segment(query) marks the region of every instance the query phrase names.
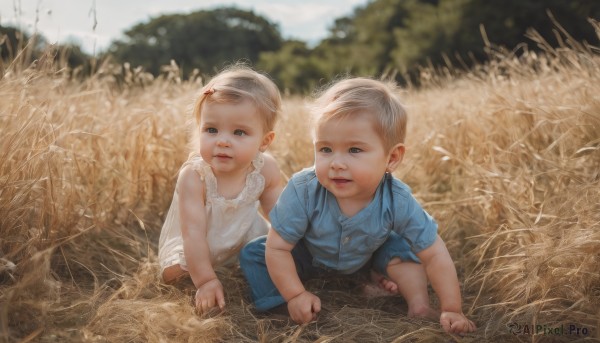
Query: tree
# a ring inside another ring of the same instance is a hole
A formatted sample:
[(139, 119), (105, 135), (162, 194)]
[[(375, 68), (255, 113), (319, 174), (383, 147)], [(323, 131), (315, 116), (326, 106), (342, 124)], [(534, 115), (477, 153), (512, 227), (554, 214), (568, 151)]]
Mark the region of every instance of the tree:
[(34, 61), (36, 68), (47, 67), (62, 69), (71, 72), (76, 71), (80, 76), (89, 75), (91, 72), (91, 61), (90, 56), (83, 52), (78, 44), (73, 43), (60, 45), (58, 44), (48, 44), (46, 38), (40, 34), (31, 35), (14, 27), (6, 27), (0, 26), (0, 63), (0, 72), (4, 66), (3, 62), (12, 66), (13, 70), (23, 70), (31, 66)]
[(241, 60), (256, 63), (261, 52), (278, 50), (282, 44), (282, 39), (277, 26), (266, 19), (249, 11), (232, 8), (220, 8), (209, 11), (203, 10), (187, 14), (164, 15), (153, 19), (146, 23), (140, 23), (124, 33), (127, 39), (114, 42), (108, 50), (119, 62), (128, 62), (135, 66), (139, 65), (155, 75), (159, 73), (160, 66), (168, 64), (173, 59), (182, 68), (185, 75), (196, 68), (205, 73), (213, 73), (225, 65)]
[(339, 74), (355, 74), (376, 76), (386, 72), (393, 66), (392, 52), (397, 44), (393, 34), (395, 28), (404, 26), (412, 7), (419, 0), (377, 0), (369, 3), (365, 6), (356, 8), (352, 16), (338, 19), (331, 28), (329, 37), (322, 41), (314, 50), (324, 60), (329, 61), (329, 74), (333, 76)]
[[(460, 32), (463, 18), (462, 8), (469, 0), (440, 0), (435, 4), (424, 2), (414, 2), (404, 26), (395, 27), (393, 31), (396, 43), (391, 53), (395, 68), (403, 74), (409, 74), (415, 71), (416, 66), (426, 64), (430, 62), (436, 65), (443, 63), (443, 54), (450, 54), (457, 50), (456, 44), (457, 38), (466, 35), (472, 36), (466, 32)], [(484, 43), (471, 46), (483, 50)]]
[(318, 58), (312, 54), (312, 50), (307, 47), (305, 42), (291, 40), (284, 43), (281, 49), (275, 52), (265, 52), (261, 54), (257, 65), (260, 69), (268, 71), (269, 75), (274, 79), (278, 87), (286, 93), (309, 93), (317, 87), (320, 80), (326, 76)]
[[(490, 2), (481, 0), (471, 0), (463, 7), (463, 19), (461, 23), (461, 30), (478, 34), (478, 28), (480, 24), (484, 26), (490, 41), (494, 44), (511, 48), (522, 42), (526, 41), (525, 34), (528, 29), (535, 29), (554, 46), (558, 45), (553, 32), (556, 28), (555, 24), (549, 15), (553, 16), (558, 24), (565, 28), (567, 32), (579, 41), (597, 42), (598, 40), (593, 28), (587, 21), (588, 18), (600, 19), (600, 2), (587, 0), (555, 0), (533, 1), (506, 0), (501, 3)], [(462, 37), (457, 37), (457, 47), (462, 50), (473, 47), (472, 44), (482, 44), (481, 38), (477, 39)]]
[(32, 36), (23, 31), (22, 31), (17, 28), (9, 26), (0, 26), (0, 56), (3, 61), (11, 61), (18, 56), (21, 51), (27, 49), (26, 53), (20, 57), (23, 63), (28, 63), (39, 56), (46, 45), (46, 39), (42, 36), (38, 34)]
[[(488, 57), (484, 49), (485, 44), (481, 29), (484, 28), (486, 36), (493, 45), (512, 49), (523, 42), (532, 49), (536, 49), (526, 37), (526, 32), (530, 29), (536, 30), (548, 41), (558, 45), (554, 32), (556, 25), (548, 14), (555, 17), (557, 23), (563, 27), (577, 41), (586, 41), (597, 44), (597, 36), (593, 28), (588, 22), (588, 18), (600, 19), (600, 2), (587, 0), (557, 0), (535, 1), (510, 0), (498, 1), (475, 0), (440, 0), (436, 6), (422, 6), (413, 10), (404, 27), (397, 28), (395, 32), (397, 43), (397, 47), (393, 53), (398, 67), (402, 70), (414, 70), (416, 65), (423, 65), (430, 62), (434, 65), (444, 64), (443, 54), (451, 58), (458, 57), (467, 62), (484, 62)], [(474, 61), (466, 57), (470, 55)]]

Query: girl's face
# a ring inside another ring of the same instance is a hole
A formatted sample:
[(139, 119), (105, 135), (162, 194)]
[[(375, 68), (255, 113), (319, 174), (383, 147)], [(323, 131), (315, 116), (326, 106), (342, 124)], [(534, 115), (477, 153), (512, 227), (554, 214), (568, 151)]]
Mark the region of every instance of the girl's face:
[(200, 153), (204, 161), (210, 164), (215, 175), (233, 174), (246, 170), (259, 151), (264, 151), (271, 142), (274, 136), (273, 132), (264, 132), (262, 120), (253, 103), (247, 99), (239, 103), (204, 103), (202, 110), (202, 114), (199, 127), (200, 133)]
[(379, 135), (375, 130), (371, 119), (364, 115), (359, 115), (341, 119), (333, 119), (319, 124), (315, 131), (315, 169), (318, 180), (325, 188), (335, 196), (342, 211), (346, 213), (345, 209), (359, 209), (367, 206), (372, 199), (376, 190), (386, 171), (393, 170), (393, 165), (390, 161), (397, 158), (390, 159), (390, 154), (385, 148)]

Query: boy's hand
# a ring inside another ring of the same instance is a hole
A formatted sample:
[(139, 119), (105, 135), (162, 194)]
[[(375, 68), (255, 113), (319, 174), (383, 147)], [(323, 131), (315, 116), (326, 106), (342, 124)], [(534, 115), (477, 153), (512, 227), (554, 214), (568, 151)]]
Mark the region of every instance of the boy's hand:
[(288, 309), (291, 319), (295, 322), (299, 324), (307, 323), (311, 321), (316, 320), (317, 314), (321, 309), (321, 302), (319, 298), (315, 295), (307, 291), (304, 291), (290, 300), (288, 303)]
[(463, 313), (449, 312), (442, 312), (440, 319), (440, 323), (446, 332), (450, 333), (463, 334), (475, 331), (476, 327), (474, 323), (466, 317)]
[(205, 283), (198, 288), (195, 295), (195, 303), (196, 307), (201, 313), (205, 313), (216, 306), (218, 306), (221, 311), (225, 306), (224, 294), (222, 285), (219, 280), (215, 278)]

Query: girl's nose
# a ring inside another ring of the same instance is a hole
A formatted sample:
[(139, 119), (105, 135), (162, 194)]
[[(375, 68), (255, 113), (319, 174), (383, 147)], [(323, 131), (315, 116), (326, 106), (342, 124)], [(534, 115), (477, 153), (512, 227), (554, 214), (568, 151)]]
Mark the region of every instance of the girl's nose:
[(225, 137), (219, 137), (216, 143), (218, 147), (229, 147), (230, 145), (230, 144), (229, 140)]

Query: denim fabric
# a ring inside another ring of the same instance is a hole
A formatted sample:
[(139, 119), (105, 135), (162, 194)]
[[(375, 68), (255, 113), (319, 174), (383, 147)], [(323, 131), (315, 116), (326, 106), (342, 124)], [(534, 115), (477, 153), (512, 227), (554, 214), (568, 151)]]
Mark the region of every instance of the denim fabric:
[(344, 274), (350, 274), (358, 270), (370, 260), (373, 254), (388, 238), (391, 232), (395, 232), (406, 241), (411, 251), (417, 253), (433, 244), (437, 237), (437, 224), (431, 216), (427, 214), (412, 195), (409, 187), (388, 173), (382, 179), (371, 202), (353, 217), (347, 217), (342, 213), (334, 196), (319, 184), (313, 167), (295, 174), (290, 180), (270, 213), (272, 228), (278, 232), (282, 238), (291, 244), (295, 244), (302, 239), (317, 264)]
[[(265, 258), (266, 236), (261, 236), (247, 243), (241, 251), (239, 256), (240, 266), (250, 287), (252, 299), (258, 311), (266, 311), (282, 304), (286, 302), (279, 292), (269, 276), (266, 264)], [(295, 264), (297, 273), (302, 281), (306, 280), (310, 278), (324, 276), (327, 271), (312, 264), (313, 258), (301, 240), (291, 251)]]
[(396, 233), (392, 231), (385, 243), (375, 251), (372, 257), (372, 269), (383, 275), (388, 276), (386, 269), (392, 258), (397, 257), (404, 262), (413, 262), (420, 263), (420, 259), (416, 255), (411, 249), (408, 241)]
[[(265, 259), (266, 235), (250, 241), (241, 251), (239, 257), (241, 268), (250, 287), (252, 299), (257, 311), (264, 312), (286, 303), (269, 276)], [(391, 233), (386, 241), (373, 255), (372, 261), (352, 275), (363, 272), (365, 268), (372, 268), (383, 275), (387, 275), (386, 268), (392, 258), (397, 257), (404, 261), (420, 262), (417, 256), (411, 251), (407, 241), (395, 233)], [(318, 265), (301, 239), (291, 251), (298, 275), (302, 281), (314, 278), (326, 277), (332, 274), (340, 274), (337, 272)]]

